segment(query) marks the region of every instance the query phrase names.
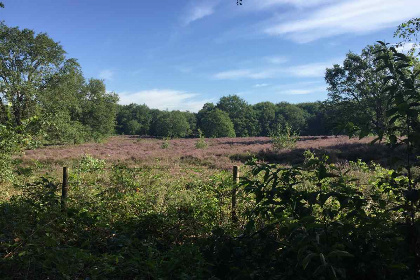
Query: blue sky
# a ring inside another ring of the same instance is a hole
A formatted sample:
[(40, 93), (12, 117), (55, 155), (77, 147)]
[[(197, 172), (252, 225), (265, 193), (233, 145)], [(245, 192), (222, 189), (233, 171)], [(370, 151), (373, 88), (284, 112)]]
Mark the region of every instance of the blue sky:
[(120, 0), (3, 0), (5, 8), (0, 11), (0, 17), (10, 26), (17, 26), (47, 33), (55, 40), (60, 42), (70, 57), (77, 58), (87, 78), (91, 77), (104, 79), (108, 90), (120, 94), (120, 104), (137, 103), (146, 104), (153, 108), (198, 111), (205, 102), (217, 102), (222, 95), (237, 94), (252, 104), (262, 101), (280, 102), (285, 101), (294, 103), (327, 99), (327, 94), (324, 79), (325, 68), (342, 62), (348, 51), (359, 52), (367, 45), (379, 40), (394, 42), (393, 34), (398, 24), (411, 18), (420, 16), (420, 0), (243, 0), (243, 6), (236, 6), (236, 0)]

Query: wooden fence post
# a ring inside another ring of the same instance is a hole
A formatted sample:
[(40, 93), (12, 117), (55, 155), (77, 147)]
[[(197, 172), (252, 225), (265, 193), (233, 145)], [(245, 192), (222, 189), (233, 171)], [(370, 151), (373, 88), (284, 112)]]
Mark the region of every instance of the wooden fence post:
[(66, 204), (68, 189), (68, 169), (67, 167), (63, 167), (63, 180), (62, 187), (61, 204), (61, 210), (63, 213), (66, 209)]
[(236, 212), (236, 202), (237, 186), (239, 183), (239, 167), (237, 166), (233, 166), (233, 181), (234, 185), (232, 191), (232, 222), (235, 223), (238, 221), (237, 215)]

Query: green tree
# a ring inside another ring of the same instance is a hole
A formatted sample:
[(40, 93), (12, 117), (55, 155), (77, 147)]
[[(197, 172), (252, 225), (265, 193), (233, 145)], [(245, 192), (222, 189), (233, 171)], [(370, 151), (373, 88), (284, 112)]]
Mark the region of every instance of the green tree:
[(306, 120), (305, 111), (296, 105), (285, 102), (280, 103), (276, 104), (276, 127), (286, 127), (286, 125), (290, 125), (291, 129), (296, 132), (300, 133), (300, 131), (304, 130), (306, 125)]
[(363, 49), (361, 55), (356, 54), (351, 52), (347, 54), (342, 66), (336, 65), (326, 71), (325, 79), (328, 85), (329, 104), (334, 107), (335, 114), (334, 115), (337, 121), (349, 130), (355, 130), (372, 131), (377, 134), (381, 130), (385, 129), (387, 125), (385, 113), (389, 109), (387, 101), (389, 98), (388, 94), (384, 89), (385, 86), (382, 81), (388, 74), (382, 61), (377, 60), (378, 56), (377, 52), (380, 48), (377, 44)]
[(199, 134), (197, 128), (197, 118), (196, 114), (188, 111), (184, 112), (182, 112), (185, 116), (189, 125), (189, 130), (186, 136), (191, 136), (195, 135), (196, 136)]
[(190, 127), (186, 115), (179, 111), (172, 111), (170, 112), (164, 111), (159, 113), (155, 122), (155, 135), (163, 137), (186, 137), (190, 131)]
[[(152, 119), (151, 111), (146, 104), (141, 105), (134, 104), (124, 105), (118, 107), (117, 118), (117, 133), (123, 134), (132, 135), (133, 133), (132, 125), (134, 124), (134, 120), (139, 126), (135, 125), (136, 127), (136, 132), (133, 134), (144, 135), (148, 135), (150, 132), (150, 128)], [(128, 124), (132, 122), (131, 125)]]
[(35, 34), (33, 30), (25, 29), (21, 30), (16, 27), (8, 27), (4, 23), (0, 23), (0, 112), (5, 119), (5, 112), (9, 109), (5, 106), (10, 103), (12, 112), (10, 121), (16, 125), (21, 125), (23, 120), (35, 115), (37, 109), (38, 93), (44, 90), (51, 78), (59, 72), (65, 60), (64, 52), (63, 48), (44, 33)]
[(227, 113), (217, 108), (211, 110), (203, 109), (202, 115), (200, 123), (200, 127), (206, 137), (212, 138), (225, 137), (236, 137), (235, 133), (234, 126)]
[(69, 59), (64, 64), (60, 71), (50, 79), (44, 90), (37, 94), (39, 108), (38, 113), (43, 122), (42, 130), (45, 134), (45, 141), (52, 143), (57, 143), (74, 142), (79, 143), (88, 140), (89, 136), (87, 128), (81, 123), (84, 95), (85, 80), (79, 64), (73, 59)]
[(300, 103), (296, 105), (305, 111), (305, 116), (306, 128), (300, 134), (307, 135), (327, 135), (331, 134), (331, 130), (332, 126), (329, 121), (327, 113), (328, 112), (324, 103), (320, 102), (309, 102), (305, 103)]
[(259, 131), (260, 131), (259, 135), (262, 136), (269, 136), (271, 132), (275, 129), (276, 113), (276, 105), (270, 102), (261, 102), (259, 103), (258, 103), (253, 106), (254, 110), (256, 113), (256, 117), (258, 121)]
[(82, 119), (82, 123), (90, 128), (94, 138), (99, 139), (113, 133), (115, 128), (115, 121), (117, 108), (118, 96), (114, 93), (107, 93), (105, 86), (102, 80), (94, 79), (90, 79), (84, 89), (84, 94), (85, 98), (82, 107), (83, 114)]
[(221, 98), (218, 103), (216, 107), (221, 110), (228, 114), (234, 126), (236, 135), (240, 137), (254, 136), (258, 134), (258, 124), (255, 112), (252, 107), (247, 102), (236, 95), (230, 95)]

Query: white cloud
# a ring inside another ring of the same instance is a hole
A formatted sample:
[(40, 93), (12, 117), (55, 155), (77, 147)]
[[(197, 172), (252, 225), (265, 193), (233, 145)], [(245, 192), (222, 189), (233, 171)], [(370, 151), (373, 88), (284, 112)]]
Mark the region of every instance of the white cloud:
[(214, 74), (213, 78), (223, 80), (245, 79), (262, 79), (273, 78), (275, 73), (275, 71), (271, 69), (264, 70), (258, 71), (260, 70), (242, 69), (240, 70), (235, 70), (225, 71)]
[(254, 87), (257, 88), (266, 87), (270, 85), (266, 83), (261, 83), (263, 84), (255, 84)]
[(120, 99), (120, 104), (126, 105), (132, 103), (141, 104), (145, 104), (151, 108), (155, 109), (166, 110), (178, 110), (185, 111), (198, 112), (203, 106), (207, 102), (211, 102), (211, 100), (205, 99), (198, 100), (199, 95), (194, 93), (187, 93), (185, 92), (167, 89), (154, 89), (150, 90), (146, 90), (133, 93), (119, 93)]
[(304, 95), (318, 93), (326, 92), (326, 86), (309, 86), (309, 84), (303, 88), (302, 85), (296, 85), (289, 88), (291, 89), (286, 89), (280, 90), (280, 94), (291, 95)]
[(331, 67), (335, 63), (343, 61), (342, 59), (337, 59), (329, 61), (316, 63), (312, 63), (294, 66), (262, 69), (246, 69), (225, 71), (214, 74), (213, 78), (221, 80), (227, 80), (250, 79), (265, 79), (278, 78), (282, 77), (289, 76), (304, 78), (315, 78), (324, 77), (326, 68)]
[(114, 72), (110, 70), (106, 69), (107, 70), (102, 70), (99, 74), (99, 78), (104, 80), (108, 80), (108, 81), (113, 79), (114, 75)]
[(267, 56), (269, 57), (265, 57), (265, 60), (269, 62), (269, 63), (276, 64), (281, 64), (287, 62), (289, 59), (287, 57), (283, 56)]
[[(289, 74), (296, 77), (324, 77), (325, 75), (326, 69), (327, 67), (331, 67), (335, 63), (331, 62), (323, 62), (319, 63), (313, 63), (295, 66), (290, 67), (285, 71)], [(337, 61), (341, 61), (343, 60), (339, 60)]]
[(300, 8), (317, 6), (326, 3), (336, 1), (334, 0), (250, 0), (250, 4), (253, 8), (262, 9), (267, 9), (275, 7), (273, 6), (285, 5), (289, 5)]
[(187, 25), (195, 21), (211, 15), (215, 12), (215, 7), (217, 6), (218, 2), (219, 1), (212, 1), (208, 0), (206, 1), (194, 2), (194, 4), (189, 7), (186, 13), (183, 17), (182, 20), (184, 25)]
[(333, 4), (321, 7), (307, 14), (298, 20), (294, 20), (272, 24), (264, 30), (265, 33), (275, 36), (285, 36), (297, 42), (303, 43), (312, 41), (317, 39), (344, 34), (358, 34), (367, 33), (390, 27), (394, 27), (400, 23), (406, 20), (420, 15), (420, 1), (416, 0), (349, 0), (345, 1), (337, 1)]
[(402, 52), (407, 52), (413, 49), (414, 48), (415, 50), (420, 49), (420, 47), (418, 43), (417, 44), (412, 42), (408, 42), (410, 43), (406, 43), (401, 46), (397, 47), (397, 51)]
[(294, 89), (296, 90), (291, 90), (283, 92), (286, 94), (297, 95), (301, 95), (308, 94), (312, 92), (311, 90), (301, 89)]

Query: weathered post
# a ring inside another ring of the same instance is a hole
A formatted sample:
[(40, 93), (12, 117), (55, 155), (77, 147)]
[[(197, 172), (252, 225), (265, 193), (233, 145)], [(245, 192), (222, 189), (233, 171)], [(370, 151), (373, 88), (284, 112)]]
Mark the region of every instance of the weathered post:
[(239, 167), (237, 166), (233, 166), (233, 185), (234, 183), (232, 190), (232, 222), (235, 223), (239, 220), (238, 219), (236, 213), (236, 201), (237, 187), (239, 183)]
[(63, 180), (62, 187), (61, 204), (61, 210), (63, 213), (66, 209), (66, 204), (68, 189), (68, 169), (67, 167), (63, 167)]

